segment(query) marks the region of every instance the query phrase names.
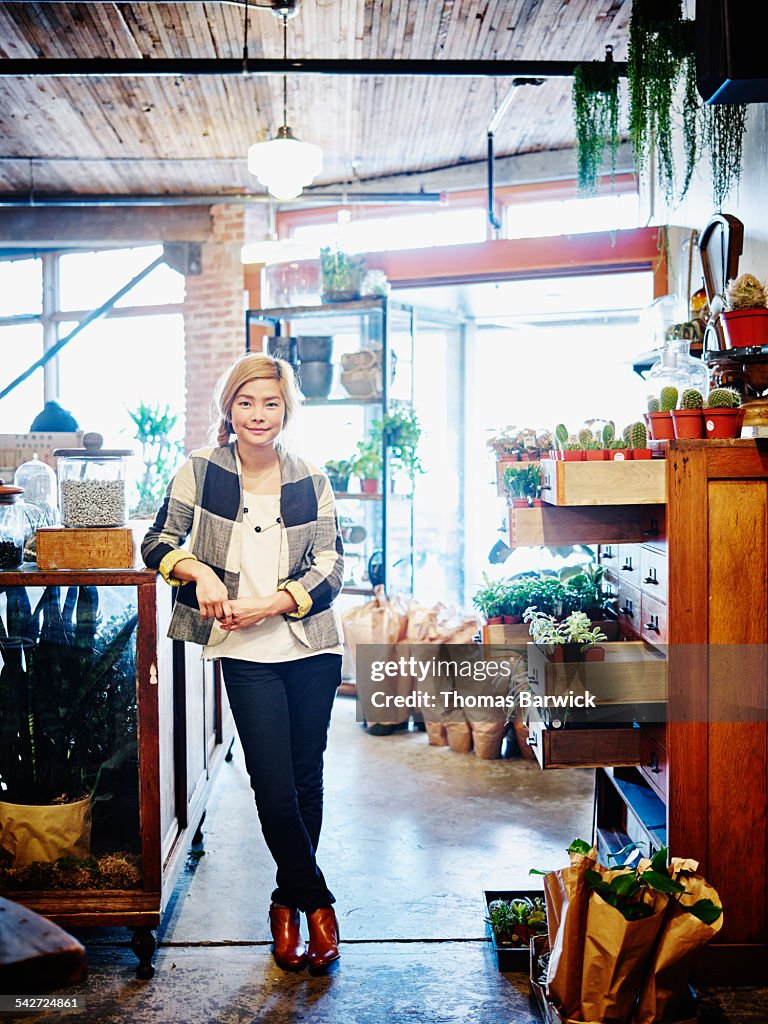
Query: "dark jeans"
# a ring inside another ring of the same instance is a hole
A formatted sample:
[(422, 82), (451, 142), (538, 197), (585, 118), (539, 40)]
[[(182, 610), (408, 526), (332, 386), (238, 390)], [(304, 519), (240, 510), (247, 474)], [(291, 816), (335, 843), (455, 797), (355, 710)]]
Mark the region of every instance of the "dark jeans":
[(273, 902), (310, 912), (335, 902), (315, 859), (321, 829), (323, 805), (323, 758), (334, 697), (341, 678), (341, 655), (322, 654), (303, 659), (272, 664), (222, 658), (222, 669), (231, 708), (239, 734), (265, 840), (277, 865), (277, 887), (272, 894)]

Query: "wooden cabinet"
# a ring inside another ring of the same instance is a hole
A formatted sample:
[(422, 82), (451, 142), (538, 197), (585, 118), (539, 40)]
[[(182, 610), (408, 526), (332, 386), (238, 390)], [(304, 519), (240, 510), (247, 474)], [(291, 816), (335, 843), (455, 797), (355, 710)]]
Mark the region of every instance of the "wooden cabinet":
[[(0, 619), (9, 631), (8, 601), (15, 588), (23, 588), (33, 608), (43, 594), (48, 596), (50, 610), (88, 590), (97, 643), (101, 632), (107, 638), (115, 620), (127, 615), (136, 620), (121, 681), (129, 699), (131, 755), (114, 802), (125, 821), (116, 840), (114, 830), (104, 829), (99, 852), (128, 851), (138, 864), (139, 874), (130, 888), (10, 889), (2, 893), (66, 927), (125, 925), (134, 930), (133, 947), (139, 959), (139, 977), (151, 977), (155, 941), (151, 930), (157, 926), (181, 870), (191, 839), (201, 823), (212, 781), (233, 740), (235, 730), (215, 664), (201, 661), (198, 648), (173, 642), (166, 637), (171, 610), (172, 590), (151, 570), (42, 571), (33, 566), (17, 571), (0, 573)], [(109, 678), (109, 687), (117, 686), (115, 672)]]
[[(548, 768), (557, 757), (555, 747), (583, 745), (571, 763), (598, 765), (597, 839), (605, 851), (616, 851), (628, 835), (647, 852), (667, 843), (673, 856), (694, 857), (723, 900), (724, 925), (715, 942), (704, 948), (698, 966), (710, 983), (758, 980), (764, 978), (768, 949), (768, 723), (768, 440), (670, 441), (664, 466), (666, 506), (646, 499), (638, 507), (639, 533), (630, 517), (625, 535), (605, 537), (604, 512), (599, 503), (617, 505), (616, 486), (594, 490), (579, 511), (596, 513), (593, 541), (605, 541), (598, 554), (611, 582), (618, 588), (621, 626), (625, 636), (644, 639), (667, 653), (669, 682), (665, 721), (639, 725), (626, 737), (632, 751), (617, 738), (618, 728), (590, 729), (590, 739), (566, 738), (536, 724), (533, 737)], [(543, 509), (541, 533), (546, 531), (547, 508)], [(578, 539), (584, 540), (583, 519)]]

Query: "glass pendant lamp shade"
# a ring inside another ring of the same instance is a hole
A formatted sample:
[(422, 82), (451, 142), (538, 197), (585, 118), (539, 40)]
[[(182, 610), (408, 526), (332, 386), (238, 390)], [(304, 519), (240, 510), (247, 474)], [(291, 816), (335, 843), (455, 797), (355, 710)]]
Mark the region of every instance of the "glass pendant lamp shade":
[(287, 125), (279, 127), (277, 137), (269, 141), (255, 144), (248, 148), (248, 168), (276, 199), (286, 200), (296, 198), (301, 192), (322, 170), (322, 152), (319, 146), (297, 140)]

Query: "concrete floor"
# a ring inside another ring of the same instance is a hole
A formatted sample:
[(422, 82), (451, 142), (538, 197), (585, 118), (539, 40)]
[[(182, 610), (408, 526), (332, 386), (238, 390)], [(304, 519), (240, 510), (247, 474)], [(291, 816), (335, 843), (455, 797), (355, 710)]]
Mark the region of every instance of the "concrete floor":
[[(171, 1022), (232, 1024), (249, 1021), (324, 1024), (533, 1024), (540, 1019), (529, 1001), (526, 976), (498, 973), (483, 931), (483, 888), (540, 888), (527, 869), (562, 865), (565, 846), (577, 835), (587, 837), (591, 830), (593, 777), (590, 771), (541, 772), (535, 764), (518, 759), (489, 762), (428, 745), (422, 733), (400, 733), (384, 738), (368, 736), (355, 721), (353, 700), (340, 698), (335, 705), (326, 770), (327, 813), (318, 857), (335, 896), (342, 938), (342, 961), (331, 976), (286, 975), (275, 966), (269, 950), (267, 911), (274, 870), (262, 838), (241, 756), (222, 766), (204, 826), (203, 856), (190, 858), (160, 929), (156, 976), (148, 983), (135, 979), (135, 960), (122, 930), (82, 933), (89, 949), (89, 979), (77, 992), (86, 998), (86, 1010), (71, 1017), (94, 1022)], [(713, 990), (705, 994), (706, 1020), (712, 1024), (756, 1024), (768, 1021), (767, 990)], [(3, 1014), (3, 1021), (44, 1019), (34, 1013), (19, 1019)]]

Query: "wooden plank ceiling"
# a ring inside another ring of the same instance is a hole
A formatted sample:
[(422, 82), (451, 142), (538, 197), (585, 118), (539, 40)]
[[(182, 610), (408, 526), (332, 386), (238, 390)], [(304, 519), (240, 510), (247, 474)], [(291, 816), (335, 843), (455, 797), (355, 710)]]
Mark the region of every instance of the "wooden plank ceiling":
[[(282, 85), (280, 76), (0, 78), (0, 193), (50, 192), (207, 194), (261, 190), (245, 166), (248, 145), (265, 137), (282, 123)], [(616, 59), (625, 59), (630, 0), (304, 0), (288, 25), (288, 56), (309, 58), (601, 60), (606, 43), (614, 45)], [(502, 99), (511, 80), (479, 78), (325, 76), (291, 75), (288, 84), (288, 122), (298, 137), (320, 144), (324, 153), (323, 183), (367, 179), (484, 159), (485, 129), (497, 98)], [(231, 2), (170, 3), (0, 3), (0, 58), (241, 57), (243, 45), (243, 4)], [(517, 100), (496, 133), (496, 155), (564, 148), (574, 144), (569, 79), (552, 79)], [(271, 11), (250, 7), (249, 52), (252, 57), (282, 57), (282, 23)]]

